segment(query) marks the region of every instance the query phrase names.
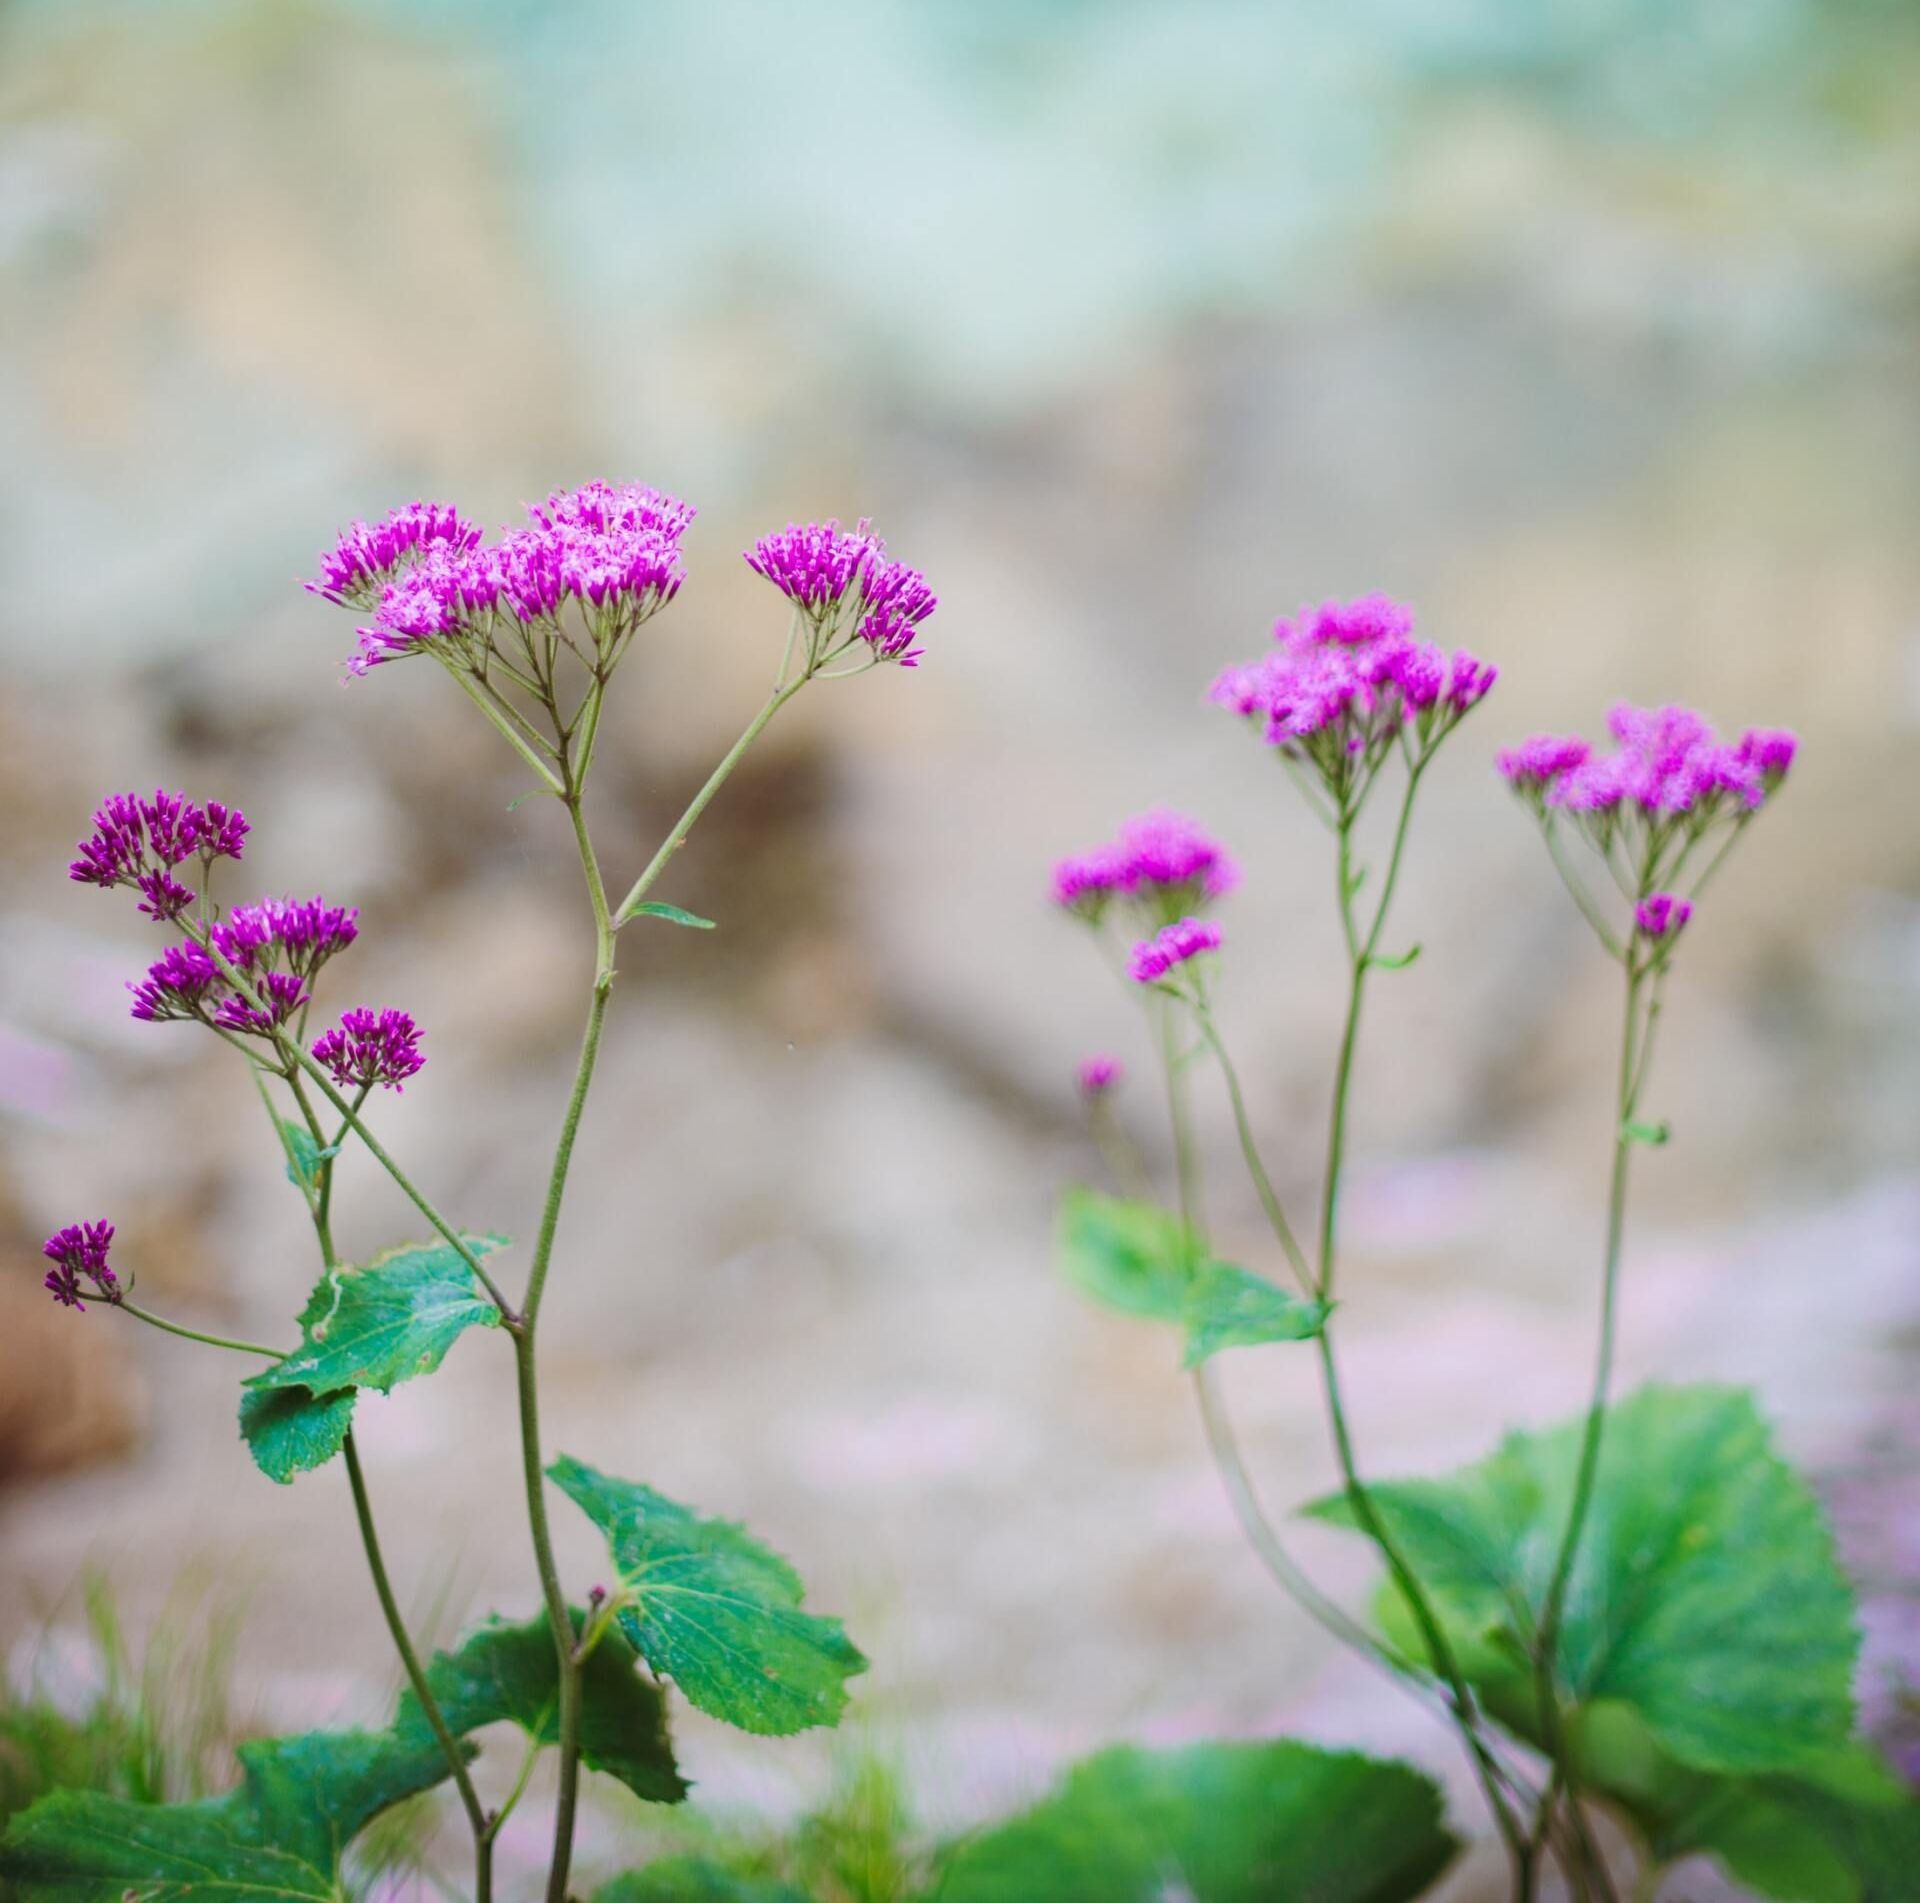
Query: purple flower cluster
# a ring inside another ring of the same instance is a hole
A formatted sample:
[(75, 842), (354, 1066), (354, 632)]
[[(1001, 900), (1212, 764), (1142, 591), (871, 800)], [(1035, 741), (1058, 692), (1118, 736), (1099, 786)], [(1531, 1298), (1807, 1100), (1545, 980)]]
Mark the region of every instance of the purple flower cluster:
[(196, 892), (174, 876), (174, 867), (196, 858), (205, 872), (217, 858), (240, 859), (250, 826), (243, 813), (220, 802), (194, 803), (182, 793), (157, 789), (150, 799), (129, 793), (109, 796), (93, 814), (93, 832), (78, 844), (69, 878), (106, 889), (129, 885), (141, 893), (139, 910), (157, 920), (177, 919), (195, 903)]
[(420, 1034), (411, 1015), (402, 1010), (357, 1008), (344, 1013), (339, 1026), (326, 1032), (311, 1046), (314, 1059), (329, 1068), (337, 1087), (366, 1090), (378, 1085), (400, 1091), (406, 1080), (419, 1071), (425, 1061), (418, 1049)]
[(112, 1303), (120, 1301), (123, 1292), (107, 1255), (115, 1232), (113, 1224), (101, 1221), (64, 1226), (44, 1241), (42, 1253), (53, 1265), (42, 1283), (58, 1303), (84, 1312), (83, 1294)]
[(1328, 602), (1275, 625), (1273, 650), (1218, 676), (1209, 698), (1258, 724), (1269, 743), (1313, 765), (1338, 800), (1357, 796), (1393, 741), (1406, 732), (1421, 748), (1431, 746), (1487, 695), (1498, 671), (1462, 649), (1452, 654), (1414, 637), (1411, 609), (1376, 593), (1348, 603)]
[(321, 554), (319, 576), (303, 586), (333, 603), (365, 609), (374, 605), (381, 590), (405, 564), (439, 547), (460, 554), (479, 544), (483, 531), (463, 519), (452, 504), (416, 501), (391, 511), (377, 526), (356, 519), (340, 535), (334, 548)]
[(1124, 822), (1115, 840), (1055, 863), (1052, 890), (1057, 903), (1096, 923), (1115, 899), (1131, 900), (1149, 922), (1168, 923), (1231, 891), (1239, 883), (1238, 869), (1226, 852), (1190, 819), (1166, 809), (1157, 809)]
[[(354, 942), (358, 932), (357, 909), (330, 905), (318, 895), (305, 901), (270, 898), (235, 908), (206, 934), (212, 949), (195, 938), (172, 947), (150, 967), (144, 980), (128, 985), (133, 995), (132, 1016), (147, 1022), (194, 1020), (245, 1035), (270, 1036), (311, 1002), (311, 982), (328, 960)], [(255, 1004), (240, 994), (227, 979), (219, 958), (244, 974), (260, 1002)]]
[(1663, 892), (1653, 894), (1640, 901), (1635, 909), (1635, 922), (1639, 931), (1650, 940), (1661, 941), (1676, 938), (1691, 918), (1694, 907), (1685, 899)]
[(328, 598), (375, 609), (347, 666), (356, 676), (389, 661), (428, 651), (454, 667), (475, 667), (502, 626), (560, 634), (560, 616), (570, 602), (580, 608), (600, 669), (609, 667), (641, 624), (676, 595), (683, 579), (680, 543), (695, 514), (688, 504), (644, 485), (615, 486), (596, 481), (528, 508), (528, 525), (488, 543), (447, 505), (421, 505), (397, 512), (376, 532), (357, 524), (347, 531), (310, 588)]
[(810, 627), (809, 666), (815, 668), (857, 638), (866, 642), (876, 658), (914, 667), (924, 650), (913, 645), (919, 625), (933, 613), (938, 601), (920, 572), (887, 556), (884, 543), (864, 517), (850, 532), (836, 521), (790, 526), (761, 540), (743, 555), (749, 566), (793, 602)]
[(1622, 703), (1609, 713), (1608, 726), (1617, 744), (1613, 751), (1597, 755), (1580, 739), (1540, 734), (1498, 756), (1498, 769), (1520, 795), (1539, 807), (1557, 809), (1593, 821), (1602, 831), (1619, 815), (1636, 815), (1654, 825), (1677, 820), (1696, 831), (1715, 819), (1756, 811), (1787, 776), (1798, 744), (1794, 735), (1781, 730), (1751, 729), (1736, 743), (1719, 743), (1705, 718), (1684, 707), (1645, 709)]
[(1151, 938), (1134, 945), (1129, 957), (1128, 974), (1137, 984), (1150, 985), (1162, 983), (1177, 969), (1203, 954), (1217, 950), (1224, 940), (1221, 928), (1215, 923), (1185, 917), (1164, 927)]
[(1117, 1086), (1123, 1075), (1123, 1067), (1117, 1058), (1103, 1054), (1087, 1056), (1080, 1064), (1077, 1073), (1078, 1086), (1082, 1095), (1090, 1099), (1103, 1097)]

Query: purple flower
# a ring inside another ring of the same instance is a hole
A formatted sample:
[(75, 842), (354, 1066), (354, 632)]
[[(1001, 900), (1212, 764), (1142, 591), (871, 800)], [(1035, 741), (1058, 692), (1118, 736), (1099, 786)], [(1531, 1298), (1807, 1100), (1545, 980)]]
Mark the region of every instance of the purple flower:
[[(332, 905), (318, 895), (309, 900), (271, 898), (235, 907), (207, 931), (212, 950), (193, 939), (173, 947), (149, 968), (146, 979), (131, 986), (134, 1018), (152, 1022), (194, 1020), (245, 1035), (270, 1036), (311, 1002), (311, 984), (322, 966), (357, 939), (357, 909)], [(243, 974), (260, 1001), (257, 1005), (241, 995), (220, 967), (219, 958)]]
[(1516, 747), (1501, 751), (1497, 757), (1497, 769), (1516, 791), (1538, 795), (1553, 781), (1581, 766), (1589, 759), (1591, 750), (1587, 742), (1577, 737), (1542, 734), (1533, 735)]
[(1738, 750), (1743, 760), (1760, 774), (1764, 789), (1771, 792), (1786, 776), (1794, 761), (1798, 744), (1796, 734), (1786, 730), (1750, 729), (1743, 736)]
[(246, 971), (261, 965), (278, 965), (308, 981), (332, 957), (357, 939), (357, 908), (333, 906), (317, 894), (309, 901), (267, 898), (255, 904), (236, 907), (210, 931), (214, 945), (230, 963)]
[(1332, 646), (1365, 647), (1410, 636), (1414, 623), (1413, 609), (1377, 592), (1343, 603), (1331, 600), (1302, 610), (1296, 621), (1281, 620), (1275, 627), (1275, 639), (1293, 647)]
[(1692, 905), (1686, 900), (1667, 893), (1655, 893), (1639, 902), (1635, 909), (1635, 920), (1638, 930), (1647, 938), (1658, 941), (1677, 937), (1692, 915)]
[(1078, 1086), (1082, 1094), (1089, 1098), (1097, 1098), (1105, 1095), (1118, 1085), (1123, 1075), (1123, 1068), (1118, 1059), (1108, 1055), (1097, 1054), (1088, 1057), (1080, 1063), (1077, 1073)]
[(463, 520), (451, 504), (417, 501), (396, 509), (375, 526), (357, 520), (341, 533), (334, 548), (321, 555), (319, 576), (303, 586), (335, 604), (368, 607), (377, 599), (381, 585), (389, 581), (403, 564), (439, 547), (463, 552), (479, 544), (483, 531)]
[(1124, 822), (1115, 841), (1057, 862), (1052, 872), (1055, 902), (1093, 921), (1103, 914), (1107, 904), (1117, 896), (1139, 901), (1149, 917), (1167, 921), (1230, 892), (1239, 883), (1239, 871), (1227, 853), (1189, 818), (1166, 809), (1155, 809)]
[(377, 1084), (400, 1091), (405, 1081), (419, 1071), (425, 1061), (418, 1049), (420, 1033), (408, 1012), (392, 1009), (375, 1012), (365, 1007), (345, 1012), (339, 1026), (324, 1033), (311, 1047), (315, 1060), (331, 1069), (335, 1085), (343, 1089), (353, 1086), (368, 1090)]
[(887, 556), (884, 543), (864, 517), (849, 532), (836, 521), (790, 526), (762, 539), (743, 555), (749, 566), (794, 603), (810, 628), (809, 666), (816, 667), (855, 637), (866, 641), (877, 660), (896, 660), (903, 666), (915, 666), (924, 650), (912, 646), (917, 628), (935, 611), (937, 600), (920, 571)]
[(1152, 938), (1136, 944), (1130, 953), (1128, 969), (1131, 979), (1140, 984), (1160, 983), (1176, 968), (1201, 955), (1218, 949), (1224, 939), (1219, 925), (1186, 917), (1164, 927)]
[[(118, 1278), (108, 1262), (108, 1252), (115, 1232), (112, 1223), (103, 1221), (65, 1226), (44, 1241), (43, 1254), (53, 1265), (42, 1283), (60, 1304), (84, 1311), (83, 1292), (111, 1303), (122, 1299)], [(82, 1277), (91, 1285), (83, 1291)]]
[(221, 998), (211, 1021), (216, 1027), (246, 1035), (271, 1036), (276, 1028), (290, 1021), (311, 999), (303, 979), (293, 971), (272, 971), (251, 980), (264, 1008), (255, 1006), (236, 992)]
[(196, 856), (205, 870), (217, 857), (240, 859), (249, 826), (244, 814), (217, 801), (197, 805), (181, 793), (157, 789), (150, 800), (131, 793), (109, 796), (93, 814), (93, 833), (76, 847), (78, 857), (69, 865), (69, 878), (108, 889), (127, 884), (142, 892), (141, 911), (158, 920), (177, 918), (193, 901), (195, 894), (172, 874), (172, 868)]
[(190, 941), (172, 947), (150, 966), (145, 980), (127, 985), (134, 998), (131, 1015), (140, 1021), (157, 1022), (201, 1019), (206, 999), (224, 982), (216, 964), (200, 944)]

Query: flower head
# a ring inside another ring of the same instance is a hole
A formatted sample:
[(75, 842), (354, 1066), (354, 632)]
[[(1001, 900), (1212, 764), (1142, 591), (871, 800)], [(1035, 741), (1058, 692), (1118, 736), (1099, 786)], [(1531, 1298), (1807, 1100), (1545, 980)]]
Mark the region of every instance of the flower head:
[(1487, 695), (1498, 671), (1462, 649), (1450, 657), (1437, 646), (1415, 639), (1412, 609), (1377, 593), (1346, 603), (1326, 602), (1275, 624), (1275, 647), (1258, 659), (1226, 669), (1211, 686), (1210, 699), (1256, 722), (1269, 743), (1312, 768), (1340, 806), (1356, 804), (1394, 743), (1404, 732), (1420, 749), (1430, 748)]
[(1081, 1061), (1077, 1071), (1078, 1086), (1083, 1096), (1092, 1099), (1104, 1096), (1117, 1086), (1123, 1075), (1123, 1067), (1117, 1058), (1103, 1054), (1095, 1054)]
[(84, 1311), (83, 1293), (108, 1302), (119, 1302), (123, 1292), (107, 1256), (115, 1232), (112, 1223), (101, 1221), (64, 1226), (43, 1243), (43, 1254), (53, 1265), (42, 1283), (60, 1304)]
[(334, 547), (320, 556), (320, 576), (303, 584), (310, 591), (336, 604), (369, 607), (377, 600), (381, 588), (404, 565), (437, 548), (463, 552), (479, 544), (483, 531), (463, 519), (451, 504), (415, 501), (394, 510), (375, 526), (356, 520), (341, 532)]
[(225, 982), (211, 956), (197, 943), (189, 941), (169, 948), (160, 959), (149, 966), (146, 979), (127, 985), (133, 997), (132, 1016), (141, 1021), (158, 1022), (202, 1019), (206, 1002)]
[(358, 1008), (344, 1012), (340, 1025), (324, 1033), (312, 1046), (312, 1057), (331, 1070), (335, 1084), (341, 1088), (369, 1089), (377, 1084), (398, 1091), (425, 1063), (419, 1049), (420, 1033), (410, 1015), (403, 1010)]
[(866, 641), (876, 660), (896, 660), (903, 666), (915, 666), (923, 650), (913, 646), (918, 626), (932, 614), (938, 602), (920, 571), (887, 556), (885, 544), (865, 517), (847, 531), (837, 521), (792, 525), (759, 541), (743, 555), (749, 566), (792, 601), (809, 629), (808, 666), (813, 669), (857, 639)]
[(1095, 922), (1115, 897), (1133, 901), (1143, 923), (1167, 923), (1233, 890), (1239, 881), (1239, 870), (1227, 853), (1191, 819), (1166, 809), (1155, 809), (1124, 822), (1115, 841), (1057, 862), (1052, 873), (1055, 902)]
[(1664, 892), (1651, 895), (1637, 903), (1634, 916), (1637, 929), (1648, 939), (1659, 941), (1676, 938), (1691, 918), (1693, 909), (1689, 901)]
[(1542, 734), (1532, 736), (1514, 748), (1503, 750), (1497, 755), (1497, 769), (1516, 791), (1538, 797), (1555, 780), (1584, 764), (1592, 753), (1589, 744), (1578, 737)]
[[(332, 905), (318, 895), (308, 900), (270, 898), (235, 907), (207, 930), (211, 949), (192, 939), (170, 948), (141, 981), (131, 984), (133, 1017), (146, 1022), (193, 1020), (238, 1034), (270, 1037), (311, 1002), (311, 984), (323, 966), (358, 937), (357, 909)], [(246, 998), (221, 969), (220, 959), (242, 975), (259, 1002)]]
[(195, 892), (174, 875), (174, 867), (196, 858), (204, 871), (218, 858), (240, 859), (250, 827), (243, 813), (216, 800), (196, 805), (183, 793), (157, 789), (150, 799), (131, 793), (109, 796), (93, 814), (93, 832), (78, 844), (69, 878), (105, 889), (128, 885), (141, 893), (140, 911), (155, 919), (168, 920), (181, 916), (194, 902)]
[(1152, 938), (1135, 944), (1129, 957), (1128, 974), (1138, 984), (1159, 984), (1179, 967), (1200, 956), (1218, 949), (1224, 939), (1218, 924), (1187, 917), (1165, 926)]

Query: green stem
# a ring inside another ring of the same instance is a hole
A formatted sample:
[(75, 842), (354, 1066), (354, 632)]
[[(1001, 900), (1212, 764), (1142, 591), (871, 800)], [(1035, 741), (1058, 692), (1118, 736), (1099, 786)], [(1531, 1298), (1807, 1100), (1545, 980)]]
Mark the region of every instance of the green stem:
[(805, 674), (776, 688), (703, 785), (613, 914), (616, 925), (630, 918), (674, 855), (683, 847), (693, 826), (754, 741), (784, 705), (805, 685), (809, 676)]
[(550, 765), (539, 756), (516, 726), (517, 715), (509, 719), (509, 711), (461, 667), (449, 665), (446, 670), (461, 689), (541, 781), (546, 790), (559, 796), (563, 791), (563, 783)]
[(111, 1304), (121, 1311), (176, 1337), (223, 1349), (262, 1357), (277, 1362), (285, 1358), (285, 1352), (238, 1338), (228, 1338), (196, 1330), (166, 1319), (124, 1297)]
[(354, 1434), (349, 1428), (342, 1445), (365, 1554), (381, 1608), (415, 1697), (451, 1767), (475, 1839), (477, 1903), (491, 1903), (491, 1838), (488, 1819), (470, 1775), (464, 1755), (432, 1693), (393, 1592), (381, 1552)]

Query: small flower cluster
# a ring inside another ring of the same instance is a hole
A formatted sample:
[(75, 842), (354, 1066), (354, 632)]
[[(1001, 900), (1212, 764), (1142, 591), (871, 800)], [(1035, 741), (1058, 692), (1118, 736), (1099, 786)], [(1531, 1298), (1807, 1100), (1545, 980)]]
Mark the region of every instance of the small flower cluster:
[(83, 1295), (117, 1304), (125, 1294), (107, 1258), (115, 1230), (111, 1222), (99, 1221), (65, 1226), (44, 1241), (42, 1253), (53, 1265), (44, 1278), (43, 1285), (59, 1304), (84, 1312)]
[(792, 601), (808, 630), (808, 670), (812, 671), (842, 652), (857, 639), (866, 642), (876, 661), (894, 660), (904, 667), (914, 667), (924, 650), (913, 645), (918, 627), (933, 613), (938, 601), (920, 572), (887, 556), (884, 543), (864, 518), (849, 532), (836, 521), (793, 526), (760, 540), (743, 555), (749, 566)]
[(220, 802), (194, 803), (182, 793), (157, 789), (150, 799), (129, 793), (109, 796), (93, 814), (93, 832), (78, 844), (69, 878), (106, 889), (129, 885), (141, 894), (139, 910), (157, 920), (176, 920), (194, 905), (197, 894), (174, 875), (183, 861), (198, 860), (203, 880), (215, 859), (240, 859), (250, 826), (243, 813)]
[(1057, 862), (1052, 873), (1055, 902), (1094, 924), (1101, 921), (1115, 901), (1124, 902), (1146, 928), (1169, 923), (1232, 891), (1240, 879), (1233, 860), (1189, 818), (1165, 809), (1157, 809), (1124, 822), (1115, 840)]
[(343, 1089), (371, 1090), (376, 1084), (399, 1091), (424, 1063), (418, 1047), (421, 1034), (410, 1014), (400, 1010), (359, 1008), (344, 1012), (339, 1026), (324, 1033), (312, 1047), (312, 1056), (331, 1071), (335, 1085)]
[(1096, 1100), (1104, 1097), (1117, 1087), (1123, 1076), (1123, 1067), (1118, 1059), (1104, 1054), (1094, 1054), (1082, 1060), (1077, 1071), (1077, 1081), (1081, 1094), (1089, 1100)]
[(1651, 941), (1670, 941), (1676, 938), (1691, 918), (1693, 908), (1689, 901), (1663, 892), (1653, 894), (1638, 903), (1635, 909), (1635, 924), (1640, 933)]
[(1185, 917), (1162, 928), (1153, 938), (1134, 945), (1129, 957), (1128, 974), (1137, 984), (1162, 985), (1197, 958), (1219, 949), (1223, 939), (1221, 928), (1214, 922)]
[(1210, 699), (1255, 722), (1269, 743), (1314, 770), (1341, 812), (1354, 810), (1388, 752), (1399, 741), (1416, 757), (1429, 750), (1487, 695), (1498, 671), (1462, 649), (1451, 655), (1414, 637), (1412, 610), (1377, 593), (1346, 604), (1331, 601), (1275, 624), (1275, 648), (1253, 661), (1227, 669), (1212, 686)]
[(319, 576), (303, 585), (334, 604), (364, 609), (374, 607), (382, 590), (405, 564), (437, 548), (463, 554), (482, 541), (482, 529), (465, 521), (451, 504), (417, 501), (393, 510), (376, 526), (357, 520), (342, 531), (334, 548), (321, 554)]
[[(219, 912), (209, 907), (186, 940), (169, 947), (129, 989), (132, 1017), (143, 1022), (195, 1021), (223, 1032), (274, 1041), (311, 1005), (313, 983), (326, 963), (356, 941), (358, 909), (334, 905), (317, 895), (307, 901), (272, 897)], [(159, 920), (179, 919), (194, 895), (182, 888), (178, 904), (155, 879), (195, 854), (205, 863), (222, 856), (238, 859), (250, 826), (242, 813), (216, 801), (197, 806), (180, 794), (157, 793), (150, 802), (129, 794), (111, 797), (94, 815), (94, 834), (80, 843), (71, 876), (104, 887), (131, 884), (143, 894), (139, 910)], [(421, 1068), (418, 1030), (405, 1012), (349, 1012), (338, 1030), (324, 1034), (312, 1055), (335, 1070), (336, 1081), (398, 1086)]]
[(321, 576), (306, 586), (330, 600), (375, 609), (347, 666), (356, 676), (391, 661), (427, 652), (453, 668), (483, 673), (499, 636), (512, 630), (523, 653), (534, 653), (542, 642), (569, 640), (561, 618), (568, 606), (578, 608), (591, 649), (590, 663), (604, 677), (642, 623), (675, 597), (683, 578), (680, 543), (696, 512), (687, 504), (646, 486), (593, 482), (528, 509), (528, 525), (488, 543), (447, 504), (417, 504), (394, 513), (375, 531), (354, 523), (322, 559)]

